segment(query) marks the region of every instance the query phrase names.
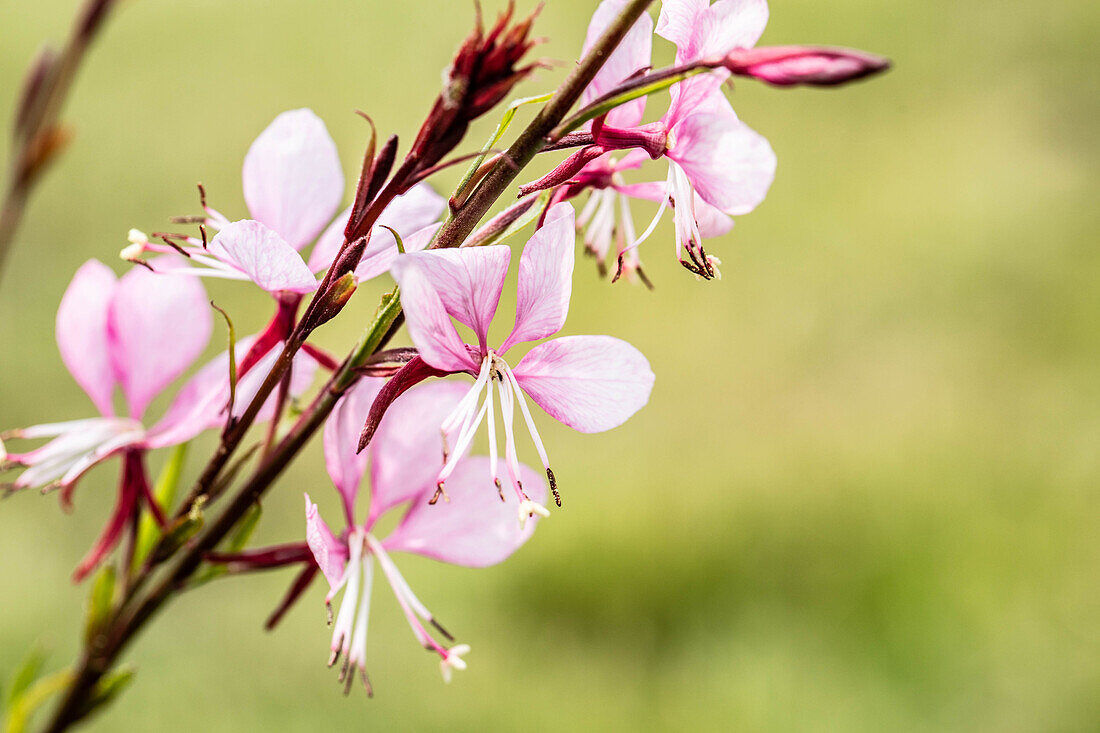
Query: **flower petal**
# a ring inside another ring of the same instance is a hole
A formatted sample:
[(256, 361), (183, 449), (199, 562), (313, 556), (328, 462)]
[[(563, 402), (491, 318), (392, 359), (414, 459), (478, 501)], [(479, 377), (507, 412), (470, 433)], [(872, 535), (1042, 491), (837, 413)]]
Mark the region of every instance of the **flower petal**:
[(338, 540), (320, 515), (316, 504), (312, 502), (309, 495), (305, 493), (306, 527), (306, 541), (320, 570), (332, 588), (339, 584), (348, 556), (346, 545)]
[(675, 141), (668, 156), (681, 166), (699, 195), (705, 201), (732, 215), (748, 213), (763, 200), (774, 178), (776, 158), (767, 140), (734, 117), (727, 115), (706, 113), (688, 116), (671, 131)]
[[(387, 411), (371, 443), (372, 464), (371, 473), (371, 502), (368, 528), (387, 510), (422, 494), (429, 488), (434, 489), (435, 481), (443, 464), (443, 448), (440, 425), (469, 389), (469, 384), (452, 381), (434, 381), (414, 388), (400, 396)], [(353, 451), (358, 438), (356, 434), (351, 441)], [(454, 445), (455, 435), (450, 435), (450, 445)]]
[(242, 220), (232, 223), (221, 230), (209, 245), (209, 252), (241, 270), (256, 284), (270, 293), (285, 291), (304, 294), (314, 291), (318, 284), (315, 277), (298, 252), (280, 237), (278, 233), (258, 221), (252, 220)]
[(590, 433), (603, 431), (619, 426), (647, 403), (654, 381), (654, 375), (644, 355), (627, 342), (608, 336), (572, 336), (555, 339), (536, 346), (514, 367), (513, 372), (524, 391), (550, 415), (561, 422), (581, 432)]
[(85, 391), (102, 414), (108, 416), (113, 415), (112, 395), (116, 379), (110, 357), (107, 325), (110, 302), (116, 286), (116, 278), (112, 270), (97, 260), (88, 260), (75, 274), (62, 299), (56, 316), (56, 336), (61, 357), (76, 381)]
[(323, 433), (323, 445), (326, 468), (333, 483), (342, 496), (349, 524), (353, 522), (355, 502), (361, 481), (368, 462), (368, 453), (357, 453), (359, 433), (378, 392), (385, 383), (385, 379), (373, 378), (363, 378), (343, 396), (326, 422)]
[(551, 208), (542, 227), (537, 230), (525, 246), (519, 262), (516, 318), (514, 329), (499, 349), (502, 354), (516, 343), (541, 339), (558, 332), (564, 325), (568, 312), (575, 259), (575, 238), (574, 211), (571, 205), (563, 202)]
[(506, 244), (480, 247), (449, 249), (440, 249), (408, 254), (404, 259), (409, 263), (406, 267), (415, 267), (421, 271), (437, 294), (448, 314), (474, 330), (484, 348), (488, 328), (497, 308), (512, 251)]
[(688, 48), (692, 42), (693, 30), (698, 22), (699, 16), (708, 9), (710, 0), (663, 0), (655, 32), (659, 36), (675, 44), (679, 48)]
[(204, 288), (198, 280), (184, 277), (161, 277), (143, 268), (134, 268), (120, 278), (109, 308), (108, 321), (111, 361), (129, 405), (131, 417), (140, 418), (151, 400), (170, 383), (180, 376), (205, 349), (212, 330), (212, 316)]
[[(393, 257), (397, 254), (396, 243), (390, 232), (380, 225), (392, 226), (402, 237), (407, 251), (417, 251), (409, 239), (417, 232), (437, 221), (446, 205), (445, 200), (426, 183), (419, 183), (404, 194), (397, 196), (383, 212), (373, 230), (362, 262), (355, 273), (360, 280), (367, 280), (389, 269)], [(309, 266), (312, 271), (319, 272), (330, 266), (344, 240), (344, 230), (351, 212), (351, 206), (338, 215), (317, 241), (309, 260)], [(378, 259), (369, 271), (360, 272), (368, 262), (383, 251), (389, 256), (389, 260)]]
[(427, 253), (402, 255), (394, 262), (391, 273), (399, 285), (402, 306), (411, 339), (425, 362), (435, 368), (450, 372), (464, 371), (478, 367), (461, 340), (437, 292), (415, 258)]
[[(449, 502), (427, 503), (428, 495), (423, 495), (411, 507), (399, 525), (382, 543), (387, 550), (415, 553), (453, 564), (475, 567), (483, 567), (499, 563), (511, 555), (532, 535), (536, 521), (528, 520), (522, 528), (517, 520), (518, 500), (514, 492), (507, 491), (502, 502), (490, 477), (489, 459), (483, 455), (462, 460), (446, 482)], [(543, 475), (521, 464), (520, 477), (530, 498), (539, 503), (545, 502), (546, 489)]]
[(297, 251), (313, 240), (329, 221), (339, 205), (344, 192), (344, 179), (337, 150), (323, 122), (308, 108), (281, 113), (254, 141), (245, 158), (243, 168), (243, 191), (251, 216), (275, 231)]
[(766, 0), (719, 0), (698, 16), (696, 25), (692, 30), (691, 52), (693, 58), (720, 56), (738, 48), (749, 48), (755, 45), (763, 33), (768, 22), (769, 12)]
[[(582, 95), (581, 102), (582, 107), (606, 93), (639, 70), (648, 67), (651, 61), (653, 22), (649, 13), (643, 13), (638, 19), (598, 72)], [(588, 52), (626, 5), (626, 0), (603, 0), (594, 13), (588, 28), (582, 55)], [(616, 108), (607, 114), (606, 123), (614, 127), (634, 127), (643, 120), (646, 101), (644, 96)]]
[[(397, 248), (396, 242), (387, 230), (382, 229), (379, 235), (379, 242), (385, 246), (375, 247), (372, 233), (372, 242), (367, 246), (364, 256), (355, 270), (355, 275), (361, 282), (372, 279), (389, 270), (400, 253)], [(417, 252), (425, 249), (441, 226), (439, 223), (433, 223), (403, 238), (403, 242), (406, 252)]]

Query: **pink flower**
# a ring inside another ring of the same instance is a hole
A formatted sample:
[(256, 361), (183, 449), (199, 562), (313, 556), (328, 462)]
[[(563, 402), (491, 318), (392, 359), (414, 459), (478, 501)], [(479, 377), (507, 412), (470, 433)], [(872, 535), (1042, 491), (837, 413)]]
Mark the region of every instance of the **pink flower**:
[[(346, 529), (337, 537), (320, 516), (317, 507), (306, 494), (307, 543), (330, 588), (325, 602), (328, 606), (342, 589), (344, 594), (334, 624), (329, 665), (344, 657), (341, 679), (350, 688), (357, 666), (369, 692), (365, 660), (370, 601), (375, 559), (390, 585), (419, 644), (439, 655), (443, 678), (449, 681), (452, 670), (466, 668), (461, 656), (470, 650), (468, 645), (442, 646), (425, 626), (432, 625), (450, 641), (454, 641), (413, 592), (390, 556), (390, 552), (408, 552), (467, 567), (483, 567), (501, 562), (518, 549), (533, 533), (533, 524), (521, 529), (513, 519), (517, 501), (484, 490), (485, 457), (463, 460), (452, 477), (449, 503), (429, 505), (426, 500), (434, 488), (435, 468), (444, 441), (436, 427), (462, 397), (466, 389), (453, 382), (438, 382), (418, 387), (398, 399), (379, 426), (371, 451), (356, 454), (358, 433), (384, 380), (364, 378), (339, 404), (324, 428), (323, 445), (328, 472), (343, 501)], [(382, 540), (373, 533), (377, 520), (389, 510), (409, 503), (409, 507), (397, 526)], [(356, 521), (356, 499), (368, 467), (370, 471), (370, 505), (365, 521)], [(520, 466), (523, 477), (538, 482), (538, 473)]]
[[(668, 205), (673, 207), (675, 223), (675, 250), (678, 261), (695, 274), (707, 279), (719, 276), (716, 259), (703, 251), (702, 238), (724, 233), (733, 226), (729, 216), (747, 213), (762, 201), (774, 177), (775, 157), (767, 141), (738, 120), (721, 90), (722, 81), (731, 73), (723, 67), (685, 80), (672, 87), (670, 108), (658, 123), (640, 124), (643, 111), (632, 103), (616, 109), (592, 126), (595, 145), (579, 151), (552, 173), (523, 190), (530, 191), (567, 181), (570, 190), (556, 201), (574, 196), (586, 185), (596, 190), (580, 218), (587, 231), (586, 243), (596, 253), (601, 269), (614, 232), (618, 242), (618, 275), (638, 270), (640, 263), (634, 249), (651, 235)], [(655, 32), (677, 44), (677, 62), (683, 64), (755, 44), (767, 21), (767, 6), (763, 0), (720, 0), (712, 6), (705, 0), (686, 0), (665, 3)], [(616, 164), (598, 156), (602, 153), (638, 147), (654, 159), (667, 158), (669, 170), (664, 183), (626, 186), (616, 172), (642, 163), (636, 152)], [(631, 60), (618, 64), (585, 91), (594, 100), (649, 63), (649, 47), (636, 40), (623, 55)], [(640, 236), (635, 236), (623, 195), (659, 201), (658, 213)], [(589, 28), (590, 40), (604, 31), (620, 2), (606, 0), (595, 13)]]
[[(144, 450), (185, 442), (200, 430), (166, 419), (150, 430), (141, 423), (149, 403), (188, 368), (204, 349), (212, 331), (212, 318), (202, 285), (190, 279), (162, 279), (139, 267), (118, 278), (102, 263), (91, 259), (78, 270), (61, 301), (56, 322), (57, 341), (64, 363), (99, 411), (100, 416), (58, 423), (42, 424), (9, 432), (6, 438), (52, 438), (47, 444), (25, 453), (5, 453), (0, 444), (0, 455), (6, 466), (26, 468), (8, 490), (32, 487), (61, 488), (62, 503), (68, 505), (78, 479), (89, 469), (116, 454), (125, 454), (125, 467), (118, 505), (101, 539), (77, 569), (76, 579), (84, 577), (115, 544), (136, 503), (144, 499), (162, 522), (163, 514), (150, 495), (141, 462)], [(120, 388), (128, 408), (122, 416), (114, 411), (114, 391)]]
[[(208, 206), (205, 225), (219, 231), (209, 244), (195, 237), (175, 240), (176, 246), (154, 243), (140, 231), (130, 230), (131, 245), (122, 251), (123, 259), (138, 260), (145, 251), (174, 255), (157, 261), (157, 271), (251, 281), (278, 298), (283, 293), (302, 295), (314, 291), (318, 284), (314, 274), (328, 268), (342, 243), (350, 208), (333, 219), (344, 193), (344, 178), (336, 148), (322, 120), (307, 108), (281, 113), (254, 141), (245, 158), (242, 177), (245, 200), (252, 218), (233, 222)], [(397, 252), (394, 238), (382, 225), (388, 225), (405, 237), (437, 220), (446, 202), (426, 184), (419, 184), (390, 204), (378, 222), (357, 276), (362, 281), (385, 271)], [(317, 239), (308, 265), (298, 252)]]
[[(499, 396), (505, 436), (505, 466), (520, 504), (521, 520), (534, 513), (546, 514), (545, 508), (530, 499), (524, 490), (514, 447), (514, 408), (518, 406), (544, 466), (552, 490), (556, 491), (547, 456), (523, 395), (528, 395), (554, 418), (582, 432), (600, 432), (620, 425), (647, 402), (655, 378), (645, 357), (633, 346), (610, 336), (569, 336), (536, 345), (512, 369), (503, 357), (517, 343), (540, 340), (557, 333), (564, 325), (570, 298), (574, 257), (573, 208), (559, 203), (548, 212), (544, 224), (526, 244), (519, 265), (517, 310), (514, 329), (497, 349), (488, 347), (488, 329), (496, 311), (510, 259), (510, 248), (504, 245), (470, 248), (429, 250), (400, 256), (391, 271), (401, 287), (401, 299), (411, 337), (425, 363), (442, 373), (466, 372), (477, 378), (473, 386), (442, 423), (444, 433), (459, 429), (437, 480), (440, 491), (468, 450), (479, 425), (487, 418), (489, 434), (489, 476), (499, 488), (493, 387)], [(450, 318), (474, 330), (477, 346), (464, 344)]]

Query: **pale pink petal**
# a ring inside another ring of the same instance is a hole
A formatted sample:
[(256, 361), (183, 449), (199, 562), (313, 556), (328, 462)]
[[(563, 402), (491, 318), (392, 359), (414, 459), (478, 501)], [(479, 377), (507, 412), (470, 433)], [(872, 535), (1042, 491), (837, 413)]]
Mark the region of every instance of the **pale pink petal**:
[(63, 361), (77, 382), (85, 391), (102, 414), (108, 416), (113, 415), (112, 395), (116, 379), (109, 352), (107, 325), (110, 302), (116, 287), (116, 278), (111, 269), (97, 260), (89, 260), (75, 274), (62, 299), (56, 316), (56, 338)]
[[(700, 235), (706, 238), (710, 238), (720, 236), (728, 232), (733, 228), (734, 222), (729, 216), (720, 210), (704, 201), (700, 196), (694, 195), (694, 211)], [(668, 196), (667, 182), (646, 182), (635, 184), (629, 184), (615, 187), (619, 192), (632, 197), (657, 202)]]
[(340, 203), (344, 189), (344, 179), (337, 150), (324, 124), (310, 109), (300, 109), (282, 113), (257, 137), (247, 153), (243, 167), (243, 191), (251, 216), (275, 231), (297, 251), (314, 239), (330, 220)]
[(604, 431), (620, 425), (647, 403), (655, 379), (646, 358), (636, 348), (622, 340), (608, 336), (572, 336), (555, 339), (536, 346), (512, 370), (523, 390), (550, 415), (561, 422), (581, 432), (590, 433)]
[(323, 433), (323, 447), (326, 467), (333, 484), (342, 496), (348, 523), (354, 522), (354, 507), (360, 484), (368, 462), (368, 452), (357, 453), (359, 435), (375, 398), (386, 380), (377, 378), (363, 378), (343, 396), (326, 422)]
[(408, 254), (398, 258), (394, 263), (391, 272), (401, 289), (400, 296), (409, 334), (421, 357), (430, 366), (446, 371), (463, 371), (477, 367), (445, 309), (442, 301), (430, 282), (413, 258), (419, 255)]
[(699, 21), (699, 16), (709, 8), (709, 0), (663, 0), (655, 31), (656, 34), (675, 44), (679, 49), (688, 49), (692, 42), (694, 29)]
[[(434, 381), (415, 387), (397, 398), (387, 411), (372, 440), (369, 451), (372, 455), (370, 514), (366, 524), (368, 528), (387, 510), (422, 494), (429, 488), (434, 489), (436, 479), (443, 465), (442, 440), (440, 426), (470, 388), (468, 384), (452, 381)], [(457, 434), (451, 434), (448, 439), (453, 448)], [(364, 420), (360, 420), (357, 428), (362, 428)]]
[(720, 0), (698, 16), (696, 26), (692, 29), (691, 54), (692, 59), (721, 56), (737, 48), (749, 48), (755, 45), (763, 33), (768, 21), (769, 13), (766, 0)]
[[(387, 230), (381, 229), (379, 241), (383, 246), (375, 247), (374, 234), (365, 254), (354, 272), (359, 281), (366, 281), (374, 278), (389, 270), (395, 260), (400, 254), (395, 241)], [(434, 222), (402, 239), (406, 252), (417, 252), (425, 249), (442, 225)]]
[(671, 131), (675, 142), (667, 155), (681, 166), (697, 192), (704, 200), (729, 214), (737, 215), (749, 212), (763, 200), (774, 178), (776, 158), (767, 140), (734, 117), (709, 113), (688, 116)]
[(330, 266), (338, 253), (344, 241), (344, 232), (350, 216), (352, 207), (350, 206), (341, 212), (337, 216), (318, 238), (310, 254), (307, 267), (314, 273), (322, 272)]
[[(649, 66), (651, 58), (653, 23), (651, 16), (643, 12), (585, 90), (581, 99), (581, 106), (586, 105), (606, 93), (636, 72)], [(627, 4), (626, 0), (603, 0), (596, 10), (589, 24), (582, 55), (590, 49)], [(646, 98), (642, 97), (614, 109), (607, 115), (606, 124), (615, 127), (634, 127), (640, 123), (644, 115)]]
[[(438, 221), (446, 206), (446, 200), (432, 189), (427, 183), (419, 183), (403, 194), (395, 198), (384, 210), (379, 218), (372, 236), (371, 246), (375, 245), (376, 239), (393, 243), (392, 235), (382, 225), (395, 229), (404, 240), (414, 233)], [(414, 251), (407, 247), (405, 251)]]
[[(387, 550), (415, 553), (453, 564), (474, 567), (483, 567), (499, 563), (511, 555), (532, 535), (536, 521), (528, 520), (522, 527), (517, 520), (519, 506), (515, 492), (506, 491), (502, 502), (490, 477), (489, 458), (477, 456), (461, 461), (446, 482), (449, 502), (440, 501), (433, 505), (426, 503), (430, 494), (423, 494), (412, 506), (397, 528), (382, 543)], [(519, 477), (529, 497), (540, 504), (545, 502), (546, 491), (544, 476), (521, 464)]]
[(407, 267), (415, 267), (423, 274), (437, 294), (448, 314), (475, 331), (484, 349), (489, 325), (496, 311), (512, 252), (506, 244), (480, 247), (430, 250), (406, 255)]
[(575, 258), (575, 240), (574, 209), (567, 203), (560, 203), (550, 209), (543, 224), (525, 245), (519, 264), (516, 319), (514, 329), (500, 348), (501, 355), (516, 343), (541, 339), (556, 333), (564, 326), (569, 306)]
[(133, 268), (119, 280), (109, 309), (108, 322), (111, 361), (129, 405), (131, 417), (140, 418), (151, 400), (185, 371), (204, 350), (212, 332), (212, 312), (204, 289), (199, 280), (182, 277), (161, 277), (143, 268)]
[(306, 541), (320, 570), (332, 589), (340, 583), (348, 555), (346, 544), (338, 540), (320, 515), (316, 504), (312, 502), (309, 495), (305, 493), (306, 527)]
[(239, 269), (260, 287), (271, 293), (286, 291), (303, 294), (311, 292), (317, 288), (317, 280), (298, 252), (288, 244), (273, 230), (256, 220), (242, 220), (231, 223), (220, 231), (209, 245), (209, 252)]
[[(446, 206), (446, 201), (426, 183), (419, 183), (404, 194), (396, 197), (384, 211), (372, 231), (370, 240), (356, 274), (360, 280), (370, 279), (388, 270), (393, 258), (397, 255), (396, 243), (391, 233), (381, 225), (392, 227), (402, 236), (407, 251), (417, 251), (410, 239), (414, 234), (437, 221)], [(351, 207), (347, 208), (334, 221), (319, 238), (310, 256), (309, 266), (312, 271), (319, 272), (330, 266), (344, 241), (344, 231), (351, 212)]]
[[(164, 447), (188, 441), (203, 431), (224, 425), (229, 395), (228, 351), (224, 351), (200, 369), (182, 388), (164, 416), (150, 431), (145, 444), (151, 448)], [(239, 378), (235, 395), (234, 414), (239, 417), (254, 397), (282, 348), (282, 343), (278, 343), (253, 366), (246, 374)], [(300, 350), (294, 357), (290, 389), (291, 396), (297, 397), (306, 391), (312, 383), (318, 366), (316, 360)], [(257, 422), (262, 423), (271, 419), (277, 397), (273, 394), (257, 414)], [(235, 351), (238, 365), (254, 341), (255, 335), (238, 340)]]

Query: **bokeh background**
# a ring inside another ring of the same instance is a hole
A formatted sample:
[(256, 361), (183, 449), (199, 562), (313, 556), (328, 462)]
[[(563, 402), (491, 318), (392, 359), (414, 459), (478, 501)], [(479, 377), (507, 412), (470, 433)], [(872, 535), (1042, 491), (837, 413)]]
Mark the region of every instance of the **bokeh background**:
[[(699, 283), (674, 263), (668, 225), (643, 251), (657, 290), (598, 281), (591, 261), (579, 260), (568, 333), (616, 333), (644, 350), (659, 376), (650, 406), (614, 433), (585, 437), (542, 418), (566, 503), (506, 565), (476, 572), (410, 557), (401, 564), (418, 595), (472, 648), (469, 670), (444, 687), (435, 663), (419, 650), (384, 585), (375, 594), (368, 654), (378, 696), (343, 699), (326, 661), (328, 636), (319, 584), (272, 635), (260, 623), (290, 580), (289, 572), (210, 584), (176, 602), (129, 653), (138, 681), (89, 731), (400, 730), (1082, 731), (1100, 729), (1100, 455), (1100, 329), (1096, 40), (1100, 9), (1095, 3), (794, 1), (773, 3), (764, 43), (823, 42), (887, 53), (897, 67), (883, 78), (841, 90), (780, 90), (739, 82), (733, 100), (741, 117), (771, 140), (780, 161), (768, 201), (710, 249), (723, 259), (723, 281)], [(85, 417), (92, 408), (58, 358), (52, 330), (56, 305), (73, 271), (90, 256), (115, 265), (128, 228), (164, 229), (168, 215), (195, 212), (197, 180), (222, 212), (241, 217), (240, 164), (249, 143), (280, 110), (308, 105), (327, 121), (351, 177), (367, 135), (355, 107), (409, 141), (438, 87), (440, 70), (472, 20), (472, 4), (264, 0), (125, 3), (91, 54), (66, 111), (78, 136), (37, 192), (0, 290), (0, 426)], [(0, 504), (0, 677), (37, 644), (60, 669), (76, 651), (84, 589), (69, 585), (71, 569), (94, 539), (114, 500), (114, 467), (100, 468), (83, 483), (73, 516), (31, 492)], [(0, 119), (9, 120), (17, 83), (35, 48), (66, 33), (75, 0), (0, 4)], [(300, 538), (302, 490), (332, 501), (316, 445), (268, 497), (258, 542)], [(539, 19), (543, 55), (568, 63), (578, 52), (594, 2), (552, 0)], [(263, 326), (270, 305), (257, 290), (213, 282), (208, 290), (246, 332)], [(361, 329), (385, 283), (372, 283), (356, 296), (347, 316), (319, 333), (321, 343), (341, 353)], [(521, 93), (549, 90), (565, 65), (539, 75)], [(187, 470), (196, 473), (210, 441), (198, 441)], [(475, 130), (468, 147), (481, 144), (492, 121)]]

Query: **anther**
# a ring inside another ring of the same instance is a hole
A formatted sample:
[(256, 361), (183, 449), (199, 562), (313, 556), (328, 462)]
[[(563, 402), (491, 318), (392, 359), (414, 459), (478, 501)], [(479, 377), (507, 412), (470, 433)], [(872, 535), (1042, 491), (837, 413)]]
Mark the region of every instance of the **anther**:
[(429, 623), (433, 626), (445, 637), (450, 641), (454, 643), (455, 638), (437, 621), (433, 618), (429, 618)]
[(549, 486), (555, 500), (556, 505), (560, 508), (562, 505), (560, 496), (557, 488), (555, 476), (551, 469), (547, 466), (546, 470), (546, 474), (549, 482)]
[(494, 483), (498, 491), (498, 493), (502, 502), (506, 501), (503, 491), (501, 482), (499, 478), (494, 478)]
[(442, 496), (445, 502), (449, 503), (449, 498), (444, 488), (444, 482), (441, 481), (437, 483), (437, 488), (431, 499), (428, 501), (429, 505), (435, 505), (441, 496)]

